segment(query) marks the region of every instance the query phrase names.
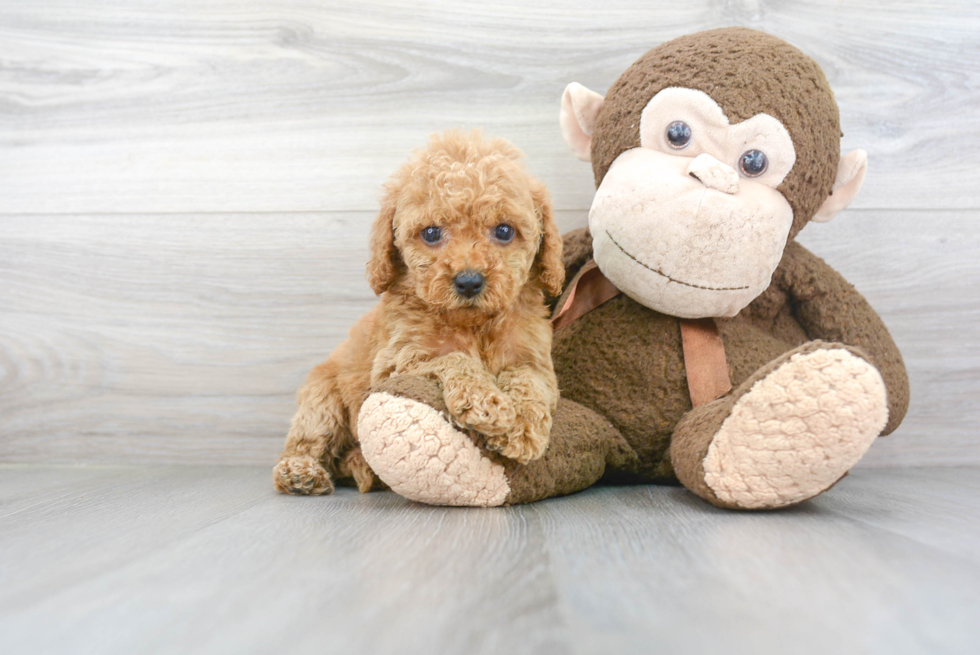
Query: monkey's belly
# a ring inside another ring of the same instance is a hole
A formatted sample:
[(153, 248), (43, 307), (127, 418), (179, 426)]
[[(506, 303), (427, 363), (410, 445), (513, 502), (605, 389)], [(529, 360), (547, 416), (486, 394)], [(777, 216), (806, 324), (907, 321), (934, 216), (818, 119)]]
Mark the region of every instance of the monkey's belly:
[[(640, 457), (642, 469), (634, 473), (655, 477), (664, 474), (658, 466), (664, 460), (675, 425), (692, 407), (689, 395), (678, 318), (654, 312), (622, 294), (591, 311), (555, 333), (552, 352), (561, 395), (590, 408), (608, 419), (623, 435)], [(732, 384), (736, 386), (764, 364), (806, 340), (801, 329), (784, 331), (780, 340), (746, 318), (736, 317), (719, 321), (719, 329), (725, 342)]]

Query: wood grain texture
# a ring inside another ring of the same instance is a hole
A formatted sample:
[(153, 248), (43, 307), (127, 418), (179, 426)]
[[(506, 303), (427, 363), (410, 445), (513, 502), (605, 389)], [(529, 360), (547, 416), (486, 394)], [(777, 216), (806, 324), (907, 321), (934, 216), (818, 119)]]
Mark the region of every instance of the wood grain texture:
[(911, 382), (911, 407), (902, 426), (891, 436), (876, 441), (861, 465), (896, 465), (980, 463), (980, 311), (980, 295), (977, 291), (980, 274), (980, 217), (969, 212), (927, 211), (847, 211), (828, 225), (810, 224), (800, 235), (798, 240), (844, 275), (865, 296), (882, 317), (903, 355)]
[[(275, 458), (293, 410), (293, 395), (308, 371), (345, 338), (348, 327), (376, 301), (363, 276), (367, 239), (372, 213), (337, 214), (0, 217), (0, 448), (0, 462), (102, 462), (264, 463)], [(976, 402), (980, 364), (980, 303), (974, 288), (980, 276), (979, 212), (933, 212), (927, 220), (918, 211), (848, 211), (830, 224), (808, 226), (800, 240), (856, 284), (884, 318), (904, 354), (912, 380), (912, 408), (899, 432), (875, 444), (863, 466), (980, 463), (980, 408)], [(583, 212), (562, 212), (558, 218), (564, 230), (584, 223)]]
[(342, 340), (348, 328), (375, 301), (363, 279), (367, 232), (381, 182), (429, 132), (452, 126), (480, 127), (510, 139), (527, 152), (530, 167), (551, 187), (564, 229), (584, 224), (593, 191), (590, 168), (568, 154), (557, 126), (557, 103), (564, 85), (574, 79), (602, 92), (639, 54), (664, 39), (712, 27), (740, 24), (771, 31), (813, 55), (825, 69), (841, 105), (845, 148), (865, 147), (871, 158), (869, 178), (855, 208), (827, 226), (810, 226), (800, 239), (857, 285), (884, 317), (906, 357), (912, 379), (912, 409), (901, 431), (875, 445), (862, 466), (980, 463), (980, 315), (976, 286), (980, 265), (980, 39), (980, 4), (964, 1), (751, 1), (514, 3), (284, 0), (213, 2), (0, 0), (0, 462), (258, 463), (273, 460), (292, 412), (294, 391), (309, 370)]
[(744, 24), (781, 36), (813, 56), (825, 70), (841, 105), (845, 148), (863, 147), (870, 152), (871, 171), (858, 208), (980, 208), (980, 40), (980, 5), (970, 0), (885, 2), (702, 0), (683, 2), (553, 0), (531, 3), (281, 0), (222, 2), (133, 0), (105, 2), (3, 0), (0, 5), (0, 213), (252, 212), (370, 210), (381, 182), (431, 132), (453, 126), (480, 127), (511, 140), (529, 154), (531, 166), (552, 189), (560, 209), (587, 209), (592, 195), (591, 171), (568, 153), (557, 126), (558, 103), (565, 84), (576, 80), (602, 93), (639, 54), (669, 38), (713, 27)]
[(309, 370), (344, 339), (350, 326), (377, 301), (364, 278), (368, 229), (374, 215), (364, 212), (328, 215), (118, 216), (0, 217), (0, 461), (250, 463), (270, 461), (279, 450), (294, 407), (293, 396)]
[(12, 653), (208, 653), (447, 653), (728, 653), (740, 655), (853, 653), (971, 655), (978, 649), (980, 503), (962, 491), (976, 486), (977, 469), (863, 470), (853, 474), (816, 501), (780, 512), (740, 513), (712, 508), (680, 487), (595, 488), (573, 496), (515, 508), (478, 509), (434, 508), (413, 504), (389, 492), (360, 495), (346, 488), (331, 497), (295, 498), (272, 493), (268, 467), (173, 467), (80, 469), (74, 467), (0, 466), (0, 508), (44, 485), (63, 490), (0, 520), (0, 651)]

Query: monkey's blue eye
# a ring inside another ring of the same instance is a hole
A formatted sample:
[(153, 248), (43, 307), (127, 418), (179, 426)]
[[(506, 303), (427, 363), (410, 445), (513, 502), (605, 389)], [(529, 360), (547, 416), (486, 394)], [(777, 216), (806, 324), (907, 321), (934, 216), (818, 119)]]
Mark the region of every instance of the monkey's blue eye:
[(747, 177), (757, 177), (763, 174), (767, 170), (768, 164), (768, 158), (762, 151), (753, 149), (743, 153), (739, 161), (739, 170)]
[(513, 240), (516, 233), (515, 229), (510, 224), (500, 224), (494, 228), (494, 237), (499, 241), (503, 243), (508, 243)]
[(441, 228), (434, 226), (425, 227), (421, 232), (421, 236), (424, 241), (429, 244), (433, 244), (437, 243), (441, 240), (442, 236)]
[(692, 135), (692, 131), (689, 125), (682, 121), (674, 121), (666, 128), (666, 138), (670, 147), (679, 150), (686, 148), (690, 143)]

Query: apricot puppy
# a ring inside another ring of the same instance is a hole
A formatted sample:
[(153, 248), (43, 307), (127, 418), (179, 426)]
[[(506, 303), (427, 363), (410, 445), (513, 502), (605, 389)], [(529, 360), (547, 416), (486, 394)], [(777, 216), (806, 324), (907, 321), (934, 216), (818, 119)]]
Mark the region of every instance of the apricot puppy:
[(380, 212), (372, 228), (368, 279), (381, 301), (350, 330), (350, 337), (313, 371), (298, 394), (298, 407), (273, 477), (276, 488), (288, 494), (330, 494), (335, 482), (351, 477), (362, 492), (381, 486), (362, 456), (356, 434), (357, 414), (371, 387), (389, 377), (404, 374), (427, 376), (440, 384), (451, 417), (458, 426), (483, 434), (489, 447), (523, 463), (540, 457), (546, 449), (559, 391), (550, 355), (552, 334), (543, 294), (559, 295), (563, 284), (562, 244), (545, 187), (524, 170), (521, 152), (502, 139), (486, 139), (478, 132), (451, 131), (433, 136), (426, 148), (416, 151), (386, 184)]

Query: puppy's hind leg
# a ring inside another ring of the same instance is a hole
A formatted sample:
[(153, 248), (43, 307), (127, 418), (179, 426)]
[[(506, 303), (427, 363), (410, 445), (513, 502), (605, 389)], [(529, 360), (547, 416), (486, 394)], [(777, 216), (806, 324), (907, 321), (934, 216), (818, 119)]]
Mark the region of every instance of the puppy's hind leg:
[(335, 470), (339, 453), (347, 447), (352, 440), (345, 422), (345, 411), (339, 391), (336, 387), (335, 378), (326, 371), (327, 363), (315, 368), (306, 383), (297, 394), (299, 407), (293, 418), (282, 455), (273, 472), (273, 483), (280, 492), (298, 495), (319, 495), (333, 493), (334, 487), (328, 468)]
[(360, 445), (346, 452), (339, 464), (339, 472), (342, 477), (349, 477), (353, 479), (359, 491), (365, 493), (375, 490), (385, 489), (386, 485), (377, 478), (364, 458)]

